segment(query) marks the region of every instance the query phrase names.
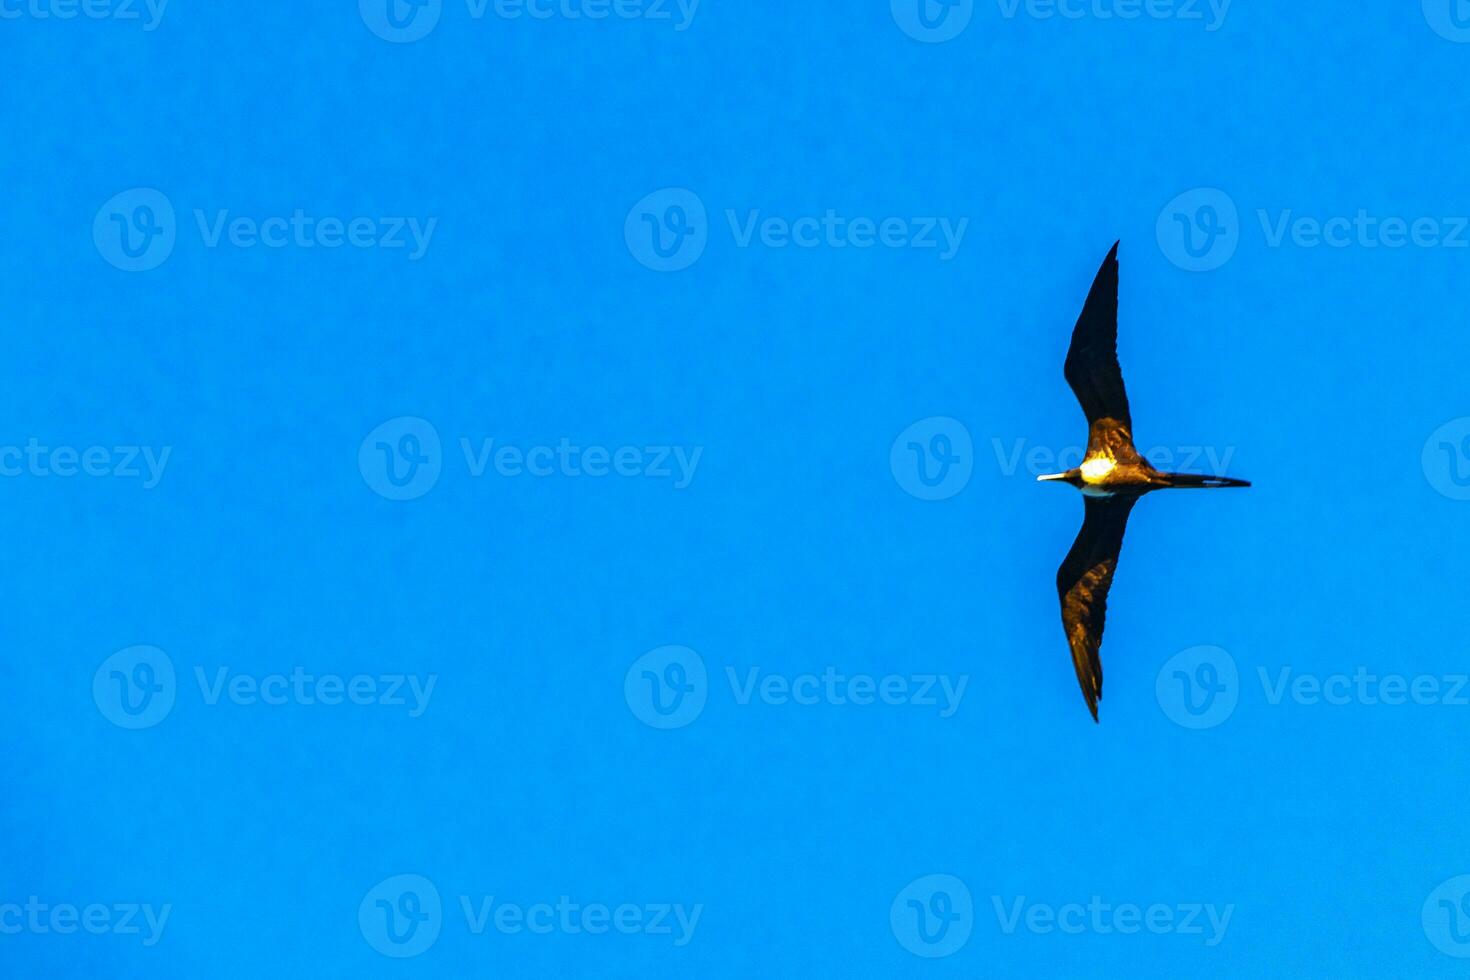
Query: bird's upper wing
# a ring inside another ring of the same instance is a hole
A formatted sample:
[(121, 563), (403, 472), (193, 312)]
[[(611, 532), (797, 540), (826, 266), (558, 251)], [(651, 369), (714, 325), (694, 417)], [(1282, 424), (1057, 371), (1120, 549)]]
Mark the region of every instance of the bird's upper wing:
[(1097, 704), (1102, 694), (1102, 670), (1099, 653), (1105, 622), (1107, 596), (1112, 583), (1130, 511), (1137, 497), (1132, 495), (1109, 497), (1085, 497), (1085, 520), (1072, 547), (1058, 571), (1057, 580), (1063, 626), (1067, 636), (1078, 680), (1093, 717), (1097, 721)]
[(1096, 275), (1082, 312), (1076, 323), (1064, 368), (1065, 377), (1079, 401), (1090, 424), (1104, 418), (1115, 419), (1131, 432), (1131, 417), (1116, 349), (1117, 330), (1118, 248), (1116, 242)]

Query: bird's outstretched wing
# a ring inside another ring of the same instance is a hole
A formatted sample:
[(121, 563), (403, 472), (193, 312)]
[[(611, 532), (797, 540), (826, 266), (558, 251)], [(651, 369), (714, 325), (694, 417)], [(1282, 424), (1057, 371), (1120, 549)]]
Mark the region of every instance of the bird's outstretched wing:
[(1117, 332), (1118, 246), (1116, 242), (1098, 271), (1081, 314), (1076, 323), (1063, 372), (1080, 403), (1091, 427), (1103, 419), (1113, 419), (1131, 433), (1131, 417), (1116, 349)]
[(1112, 583), (1130, 511), (1137, 498), (1131, 494), (1111, 497), (1085, 497), (1085, 521), (1072, 547), (1058, 571), (1057, 583), (1061, 604), (1061, 614), (1078, 680), (1094, 721), (1098, 716), (1097, 705), (1102, 693), (1102, 669), (1099, 653), (1105, 622), (1107, 596)]

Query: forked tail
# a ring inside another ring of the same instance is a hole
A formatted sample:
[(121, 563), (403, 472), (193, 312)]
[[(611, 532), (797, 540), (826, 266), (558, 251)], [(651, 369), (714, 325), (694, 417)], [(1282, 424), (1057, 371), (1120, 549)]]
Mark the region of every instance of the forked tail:
[(1163, 473), (1164, 486), (1168, 488), (1214, 488), (1251, 487), (1251, 482), (1227, 477), (1178, 473)]

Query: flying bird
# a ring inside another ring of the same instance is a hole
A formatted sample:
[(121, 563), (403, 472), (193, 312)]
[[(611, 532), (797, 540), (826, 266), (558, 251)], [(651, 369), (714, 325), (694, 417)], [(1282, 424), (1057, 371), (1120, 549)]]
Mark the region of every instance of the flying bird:
[(1104, 627), (1108, 592), (1112, 583), (1130, 511), (1142, 496), (1157, 489), (1183, 488), (1249, 487), (1247, 480), (1158, 471), (1134, 447), (1130, 411), (1116, 350), (1117, 327), (1118, 247), (1116, 242), (1100, 267), (1074, 330), (1064, 369), (1065, 377), (1080, 403), (1089, 424), (1088, 446), (1081, 466), (1064, 472), (1039, 476), (1039, 481), (1062, 481), (1080, 489), (1085, 499), (1084, 523), (1057, 574), (1062, 620), (1082, 694), (1096, 723), (1102, 691), (1102, 669), (1099, 653)]

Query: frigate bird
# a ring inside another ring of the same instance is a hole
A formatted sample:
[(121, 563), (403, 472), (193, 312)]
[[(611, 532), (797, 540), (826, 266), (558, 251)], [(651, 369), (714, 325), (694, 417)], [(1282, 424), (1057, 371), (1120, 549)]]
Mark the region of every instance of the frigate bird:
[(1112, 583), (1130, 511), (1141, 496), (1156, 490), (1176, 488), (1249, 487), (1248, 481), (1224, 477), (1162, 472), (1150, 465), (1134, 446), (1130, 411), (1116, 350), (1117, 329), (1118, 247), (1116, 242), (1098, 271), (1074, 330), (1064, 368), (1065, 377), (1080, 403), (1089, 424), (1088, 446), (1080, 466), (1065, 472), (1038, 476), (1039, 481), (1063, 481), (1084, 493), (1085, 512), (1083, 525), (1056, 576), (1062, 619), (1078, 680), (1094, 721), (1098, 721), (1098, 703), (1102, 695), (1102, 669), (1099, 653), (1104, 627), (1108, 592)]

